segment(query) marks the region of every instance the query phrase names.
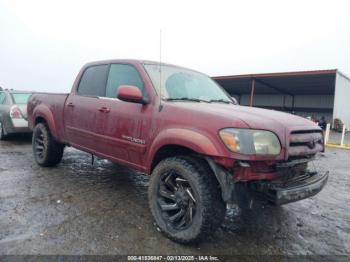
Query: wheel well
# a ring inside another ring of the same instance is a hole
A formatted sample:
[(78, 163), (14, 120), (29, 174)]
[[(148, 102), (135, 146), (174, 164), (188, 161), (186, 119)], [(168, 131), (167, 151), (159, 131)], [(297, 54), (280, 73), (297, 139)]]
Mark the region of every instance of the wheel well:
[(152, 173), (153, 169), (157, 166), (157, 164), (163, 160), (163, 159), (180, 155), (191, 155), (196, 154), (196, 152), (186, 147), (175, 145), (167, 145), (160, 148), (155, 155), (152, 161), (150, 173)]
[(39, 123), (46, 123), (46, 120), (42, 117), (37, 117), (35, 120), (35, 125), (37, 125)]

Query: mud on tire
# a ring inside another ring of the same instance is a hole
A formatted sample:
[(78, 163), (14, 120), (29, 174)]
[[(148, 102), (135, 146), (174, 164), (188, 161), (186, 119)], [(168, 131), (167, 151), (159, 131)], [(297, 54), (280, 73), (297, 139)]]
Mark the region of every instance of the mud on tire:
[(221, 191), (215, 176), (208, 165), (206, 161), (195, 157), (183, 156), (166, 158), (158, 164), (152, 173), (148, 192), (150, 208), (156, 223), (164, 235), (176, 242), (183, 243), (188, 243), (197, 242), (212, 234), (221, 224), (226, 212), (226, 207), (221, 197)]
[(32, 147), (35, 160), (40, 166), (48, 167), (57, 165), (61, 161), (63, 154), (64, 149), (64, 145), (56, 141), (53, 137), (47, 125), (43, 123), (38, 123), (35, 127), (33, 131), (32, 142)]

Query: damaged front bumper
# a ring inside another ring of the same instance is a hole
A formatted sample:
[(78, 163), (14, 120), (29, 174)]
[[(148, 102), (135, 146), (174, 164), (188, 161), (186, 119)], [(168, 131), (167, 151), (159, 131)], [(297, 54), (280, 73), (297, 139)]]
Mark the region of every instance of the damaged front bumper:
[(281, 205), (297, 201), (314, 196), (323, 189), (327, 182), (329, 172), (312, 172), (307, 169), (307, 163), (311, 159), (306, 159), (277, 163), (274, 167), (274, 172), (262, 172), (261, 179), (257, 179), (259, 172), (253, 172), (250, 165), (245, 171), (239, 170), (239, 174), (235, 177), (241, 179), (243, 174), (247, 177), (256, 179), (251, 180), (235, 180), (231, 172), (213, 162), (209, 163), (219, 181), (222, 191), (222, 197), (225, 202), (236, 204), (242, 208), (258, 208), (269, 204), (276, 205)]
[(265, 180), (246, 182), (239, 182), (234, 184), (234, 189), (232, 192), (232, 198), (236, 204), (237, 204), (242, 208), (259, 208), (268, 205), (281, 205), (297, 201), (311, 197), (320, 192), (326, 184), (328, 179), (328, 172), (323, 173), (313, 172), (307, 172), (297, 175), (287, 180)]
[(267, 201), (276, 205), (281, 205), (297, 201), (311, 197), (315, 195), (321, 191), (326, 184), (328, 179), (328, 172), (323, 173), (311, 172), (307, 172), (301, 176), (298, 176), (293, 179), (289, 180), (285, 183), (277, 181), (252, 182), (253, 184), (249, 187), (258, 193), (262, 193), (263, 199), (266, 199)]

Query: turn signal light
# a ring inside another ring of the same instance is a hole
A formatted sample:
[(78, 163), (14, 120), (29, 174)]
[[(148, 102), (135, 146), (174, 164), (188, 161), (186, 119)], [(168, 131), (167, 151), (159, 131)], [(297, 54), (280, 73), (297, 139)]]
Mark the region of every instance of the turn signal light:
[(235, 152), (239, 151), (239, 142), (237, 137), (233, 134), (228, 132), (222, 131), (221, 133), (220, 131), (220, 136), (223, 141), (228, 148), (233, 152)]

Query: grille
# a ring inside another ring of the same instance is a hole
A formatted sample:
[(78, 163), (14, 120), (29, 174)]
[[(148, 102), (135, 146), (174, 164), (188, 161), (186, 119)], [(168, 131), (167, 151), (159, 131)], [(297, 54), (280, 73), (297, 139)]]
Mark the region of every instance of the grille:
[(297, 157), (302, 156), (313, 155), (324, 150), (323, 134), (322, 131), (318, 130), (309, 130), (307, 131), (293, 131), (290, 135), (290, 140), (289, 149), (288, 151), (289, 157)]

